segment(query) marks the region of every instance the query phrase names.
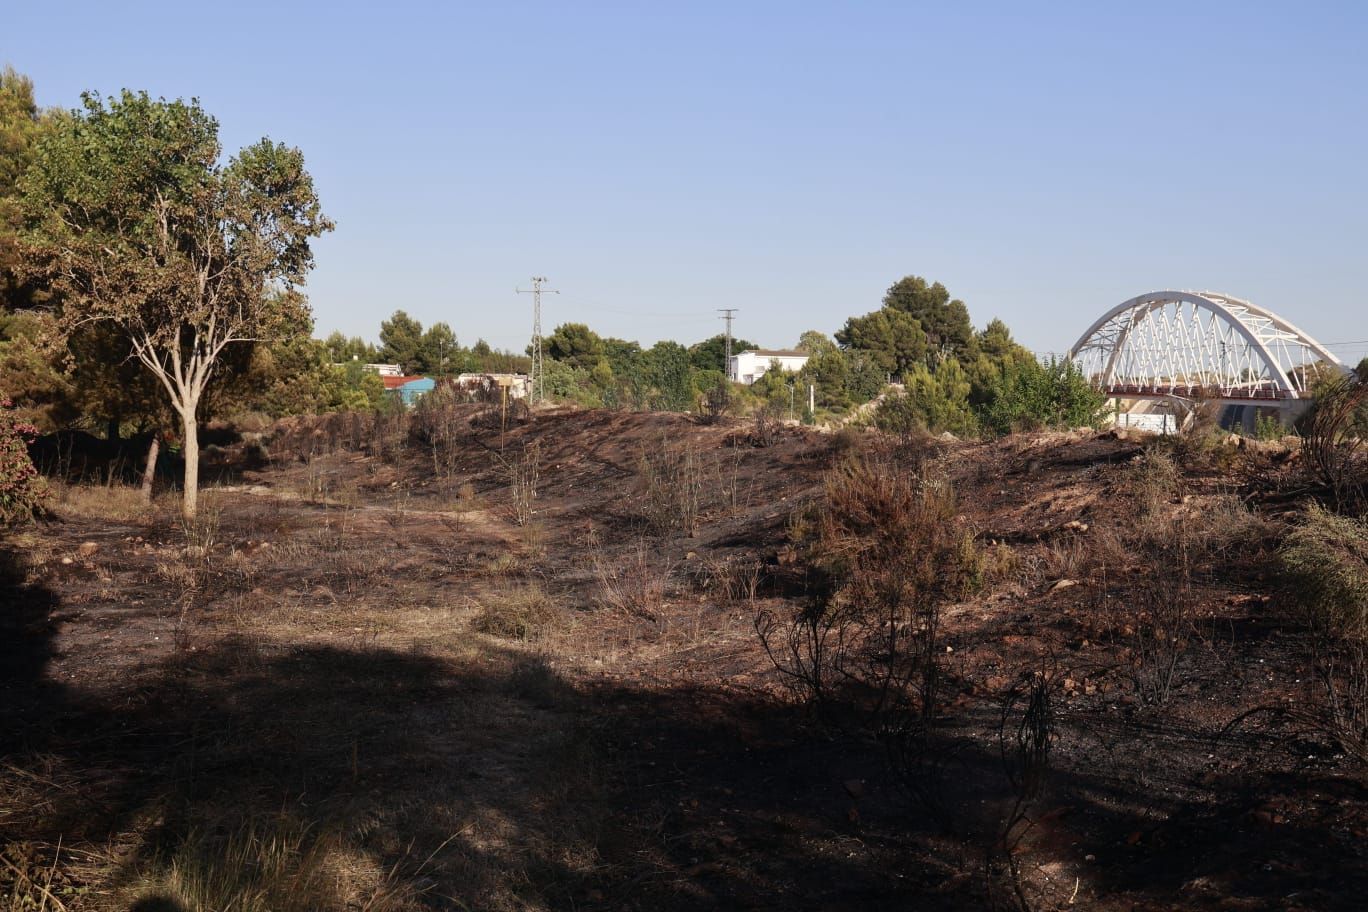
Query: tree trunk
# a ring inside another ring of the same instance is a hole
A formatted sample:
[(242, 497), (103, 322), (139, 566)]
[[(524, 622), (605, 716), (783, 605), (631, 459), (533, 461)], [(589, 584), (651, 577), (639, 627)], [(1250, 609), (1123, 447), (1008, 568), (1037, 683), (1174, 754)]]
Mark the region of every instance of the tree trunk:
[(151, 498), (156, 466), (160, 447), (160, 436), (154, 432), (148, 451), (147, 457), (142, 479), (141, 495), (143, 503), (151, 503)]
[(121, 423), (118, 418), (111, 418), (107, 420), (107, 428), (106, 430), (107, 440), (111, 442), (116, 442), (120, 440), (120, 427)]
[(193, 519), (197, 512), (198, 490), (199, 448), (196, 415), (197, 409), (193, 404), (182, 410), (184, 472), (182, 513), (185, 518)]

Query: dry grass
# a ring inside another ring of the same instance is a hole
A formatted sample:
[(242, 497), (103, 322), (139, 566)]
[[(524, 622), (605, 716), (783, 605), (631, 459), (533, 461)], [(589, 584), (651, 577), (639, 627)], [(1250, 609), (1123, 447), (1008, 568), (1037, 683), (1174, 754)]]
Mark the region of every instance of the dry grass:
[(347, 875), (341, 843), (335, 838), (310, 832), (309, 827), (283, 812), (273, 817), (248, 817), (227, 828), (202, 826), (193, 828), (140, 872), (131, 891), (135, 907), (158, 904), (193, 912), (210, 912), (231, 909), (243, 912), (309, 912), (314, 909), (346, 905), (344, 884)]
[(522, 641), (539, 639), (560, 626), (563, 620), (561, 612), (538, 583), (522, 583), (499, 588), (483, 599), (481, 607), (474, 619), (473, 626), (479, 632), (498, 637)]
[(695, 446), (675, 443), (662, 439), (653, 450), (643, 452), (638, 461), (638, 470), (641, 480), (642, 515), (648, 525), (656, 534), (665, 535), (676, 530), (691, 537), (696, 535), (700, 514), (704, 481), (704, 469), (702, 457)]
[(1181, 498), (1183, 483), (1182, 475), (1177, 464), (1169, 454), (1156, 445), (1151, 447), (1128, 468), (1126, 484), (1137, 510), (1134, 527), (1135, 532), (1148, 538), (1160, 533), (1160, 529), (1167, 525), (1174, 504)]
[(722, 604), (753, 606), (761, 583), (763, 566), (759, 560), (752, 558), (709, 560), (703, 565), (701, 583), (704, 590), (715, 596)]
[(656, 550), (643, 541), (639, 541), (629, 552), (625, 561), (609, 562), (600, 551), (595, 553), (594, 566), (598, 589), (597, 601), (602, 606), (629, 616), (655, 621), (664, 602), (673, 567), (672, 563), (657, 556)]
[(510, 497), (511, 518), (518, 526), (526, 526), (532, 521), (541, 475), (540, 441), (523, 442), (507, 452), (496, 453), (494, 457), (497, 468), (508, 488)]
[(162, 513), (171, 504), (169, 499), (159, 499), (151, 505), (143, 501), (139, 487), (119, 484), (101, 485), (69, 484), (54, 480), (50, 483), (53, 490), (52, 507), (57, 514), (83, 518), (101, 519), (118, 522), (138, 522), (148, 520)]
[(1345, 636), (1360, 640), (1368, 639), (1368, 523), (1337, 515), (1314, 506), (1307, 513), (1302, 524), (1288, 536), (1280, 552), (1283, 563), (1296, 588), (1311, 624), (1336, 636)]

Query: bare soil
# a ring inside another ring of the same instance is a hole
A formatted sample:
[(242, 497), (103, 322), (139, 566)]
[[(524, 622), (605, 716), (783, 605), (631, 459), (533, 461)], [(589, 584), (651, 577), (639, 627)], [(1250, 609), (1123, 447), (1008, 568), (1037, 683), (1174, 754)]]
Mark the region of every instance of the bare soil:
[[(923, 442), (957, 487), (961, 522), (1002, 566), (946, 616), (946, 666), (955, 687), (947, 801), (960, 820), (948, 833), (899, 785), (874, 735), (831, 728), (796, 702), (757, 641), (756, 612), (790, 610), (806, 597), (792, 526), (823, 493), (823, 473), (867, 443), (859, 434), (698, 423), (683, 415), (542, 411), (506, 429), (472, 406), (439, 446), (336, 418), (287, 421), (260, 444), (234, 444), (209, 455), (206, 507), (196, 524), (181, 523), (170, 491), (148, 510), (101, 508), (110, 489), (70, 490), (46, 521), (6, 536), (0, 591), (0, 908), (214, 909), (214, 870), (265, 883), (263, 854), (275, 838), (299, 909), (981, 909), (1001, 901), (985, 873), (983, 831), (1007, 797), (998, 740), (1004, 694), (1042, 668), (1055, 677), (1058, 719), (1049, 778), (1020, 852), (1029, 901), (1036, 909), (1359, 909), (1368, 890), (1368, 797), (1362, 777), (1331, 741), (1267, 711), (1314, 698), (1311, 641), (1278, 579), (1275, 549), (1291, 506), (1271, 481), (1292, 457), (1278, 450), (1183, 460), (1177, 496), (1147, 503), (1135, 483), (1143, 443), (1094, 433), (1017, 436), (990, 443)], [(1135, 604), (1175, 569), (1132, 544), (1138, 524), (1189, 517), (1211, 534), (1190, 574), (1192, 626), (1177, 647), (1165, 699), (1156, 699), (1150, 664), (1134, 647)], [(698, 520), (692, 534), (665, 521), (642, 460), (689, 453)], [(516, 468), (534, 458), (539, 469), (529, 513), (518, 524)]]

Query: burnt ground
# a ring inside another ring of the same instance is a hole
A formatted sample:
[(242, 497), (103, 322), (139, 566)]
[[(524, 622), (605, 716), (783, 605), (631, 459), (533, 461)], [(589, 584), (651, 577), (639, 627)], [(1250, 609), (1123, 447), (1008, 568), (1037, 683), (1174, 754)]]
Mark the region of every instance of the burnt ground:
[[(1021, 436), (990, 443), (920, 442), (918, 456), (955, 481), (961, 522), (991, 560), (982, 586), (945, 614), (945, 667), (952, 686), (936, 783), (947, 827), (897, 779), (877, 735), (821, 718), (794, 700), (754, 633), (758, 612), (790, 612), (806, 598), (795, 529), (834, 464), (873, 445), (873, 436), (694, 422), (678, 415), (548, 411), (505, 430), (472, 408), (416, 439), (403, 426), (340, 417), (284, 422), (264, 442), (211, 452), (206, 507), (196, 524), (181, 523), (170, 491), (146, 509), (119, 486), (63, 487), (47, 521), (8, 534), (0, 580), (0, 897), (13, 908), (144, 909), (259, 909), (979, 909), (1014, 901), (984, 860), (1009, 795), (1000, 752), (1003, 701), (1027, 675), (1051, 676), (1056, 717), (1050, 768), (1019, 851), (1024, 900), (1036, 909), (1358, 909), (1368, 884), (1365, 781), (1327, 736), (1287, 722), (1288, 710), (1315, 698), (1312, 643), (1278, 577), (1274, 552), (1292, 506), (1270, 493), (1286, 452), (1179, 454), (1177, 478), (1153, 480), (1143, 442), (1087, 433)], [(1141, 633), (1154, 593), (1168, 592), (1181, 565), (1184, 631), (1159, 655)]]

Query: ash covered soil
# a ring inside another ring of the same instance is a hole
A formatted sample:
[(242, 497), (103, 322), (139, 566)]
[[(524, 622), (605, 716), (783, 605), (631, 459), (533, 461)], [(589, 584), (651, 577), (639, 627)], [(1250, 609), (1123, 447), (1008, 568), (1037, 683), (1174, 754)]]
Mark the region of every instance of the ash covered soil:
[[(1276, 548), (1297, 505), (1277, 479), (1295, 471), (1295, 453), (1275, 446), (1173, 452), (1174, 477), (1155, 480), (1153, 444), (1096, 433), (1018, 435), (994, 442), (904, 441), (657, 414), (549, 409), (501, 428), (474, 406), (419, 439), (403, 427), (340, 416), (283, 421), (261, 441), (211, 453), (200, 520), (181, 523), (172, 491), (144, 509), (119, 488), (65, 488), (47, 520), (6, 535), (0, 594), (0, 897), (38, 896), (69, 909), (187, 909), (213, 892), (214, 865), (253, 869), (247, 881), (267, 884), (256, 852), (272, 833), (297, 909), (977, 909), (1014, 900), (986, 875), (984, 831), (1011, 797), (1000, 754), (1004, 699), (1032, 674), (1051, 675), (1055, 716), (1049, 768), (1017, 853), (1023, 899), (1036, 909), (1358, 909), (1368, 891), (1368, 804), (1362, 775), (1326, 736), (1289, 721), (1316, 693), (1314, 645), (1277, 573)], [(948, 827), (894, 773), (878, 733), (821, 717), (799, 702), (756, 636), (756, 617), (789, 615), (811, 599), (799, 536), (832, 468), (876, 446), (953, 482), (958, 516), (990, 566), (971, 596), (946, 608), (942, 636), (950, 747), (938, 761)], [(1157, 647), (1139, 631), (1166, 598), (1184, 600), (1184, 628)], [(1176, 545), (1154, 531), (1194, 529)]]

